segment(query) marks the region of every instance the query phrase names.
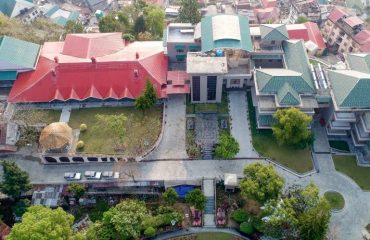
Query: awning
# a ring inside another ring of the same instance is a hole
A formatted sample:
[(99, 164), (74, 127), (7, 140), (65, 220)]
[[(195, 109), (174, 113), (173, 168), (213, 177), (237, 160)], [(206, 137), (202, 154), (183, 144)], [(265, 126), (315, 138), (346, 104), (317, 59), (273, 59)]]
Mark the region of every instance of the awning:
[(6, 80), (16, 80), (17, 75), (17, 71), (1, 71), (0, 74), (0, 79), (1, 81)]

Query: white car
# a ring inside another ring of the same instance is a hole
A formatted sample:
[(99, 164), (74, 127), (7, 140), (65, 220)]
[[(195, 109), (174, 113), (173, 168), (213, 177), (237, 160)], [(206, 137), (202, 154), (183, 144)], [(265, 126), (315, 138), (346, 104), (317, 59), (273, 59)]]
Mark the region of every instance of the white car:
[(120, 173), (118, 172), (108, 171), (104, 171), (102, 175), (104, 177), (102, 178), (111, 179), (118, 179), (120, 175)]
[(81, 173), (67, 172), (64, 174), (64, 178), (67, 180), (80, 180), (81, 178)]
[(101, 172), (91, 171), (85, 171), (85, 172), (84, 176), (88, 179), (93, 180), (97, 180), (101, 179), (102, 172), (101, 174)]

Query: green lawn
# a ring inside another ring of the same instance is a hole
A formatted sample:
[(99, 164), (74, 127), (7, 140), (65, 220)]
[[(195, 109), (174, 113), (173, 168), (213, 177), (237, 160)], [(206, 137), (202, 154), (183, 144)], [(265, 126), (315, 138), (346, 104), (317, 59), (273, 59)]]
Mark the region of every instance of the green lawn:
[(30, 110), (21, 110), (17, 111), (13, 117), (15, 120), (19, 119), (28, 123), (29, 124), (36, 124), (40, 123), (49, 124), (55, 122), (59, 122), (61, 113), (61, 110), (43, 109), (39, 109), (35, 110), (34, 109)]
[(87, 131), (80, 134), (79, 140), (84, 141), (85, 145), (83, 152), (90, 153), (114, 154), (114, 143), (111, 136), (102, 128), (94, 129), (93, 126), (96, 125), (96, 121), (95, 114), (119, 114), (123, 113), (127, 118), (126, 127), (126, 139), (124, 142), (124, 156), (133, 157), (141, 154), (155, 143), (161, 131), (162, 115), (162, 106), (156, 106), (149, 110), (143, 115), (142, 111), (137, 110), (133, 107), (114, 107), (96, 108), (74, 109), (72, 111), (69, 123), (70, 126), (75, 129), (79, 127), (81, 123), (85, 123), (88, 127)]
[(333, 158), (336, 170), (343, 173), (353, 179), (362, 189), (366, 190), (370, 190), (370, 168), (368, 167), (360, 167), (358, 166), (356, 161), (356, 157), (352, 155), (333, 155)]
[(249, 113), (249, 117), (252, 135), (252, 142), (255, 149), (258, 153), (267, 158), (269, 158), (299, 173), (304, 173), (309, 171), (313, 169), (313, 165), (309, 148), (303, 149), (297, 149), (293, 147), (289, 146), (279, 146), (272, 134), (272, 130), (257, 130), (256, 117), (255, 113), (255, 109), (252, 104), (252, 100), (250, 91), (247, 94)]
[(335, 148), (335, 149), (344, 151), (349, 152), (350, 150), (347, 142), (345, 141), (335, 140), (331, 140), (330, 142), (329, 140), (330, 147)]
[(201, 233), (197, 234), (197, 240), (232, 240), (236, 238), (232, 235), (225, 233)]
[(203, 112), (215, 112), (219, 114), (228, 114), (228, 100), (227, 93), (225, 92), (222, 93), (222, 98), (221, 103), (194, 103), (194, 104), (190, 102), (190, 99), (187, 100), (186, 111), (187, 114), (193, 114)]
[(331, 209), (335, 210), (339, 210), (344, 208), (345, 202), (344, 198), (343, 197), (340, 193), (336, 192), (333, 192), (329, 191), (324, 193), (324, 197), (328, 200), (331, 206)]

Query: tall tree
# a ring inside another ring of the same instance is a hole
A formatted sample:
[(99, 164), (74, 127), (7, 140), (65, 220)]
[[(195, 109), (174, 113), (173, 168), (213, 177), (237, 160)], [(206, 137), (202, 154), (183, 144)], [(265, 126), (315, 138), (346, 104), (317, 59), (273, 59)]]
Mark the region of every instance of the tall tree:
[(200, 189), (194, 189), (186, 194), (185, 198), (186, 202), (190, 204), (196, 208), (197, 209), (204, 210), (207, 200), (205, 196)]
[(73, 223), (74, 217), (66, 212), (60, 208), (53, 210), (49, 208), (39, 205), (29, 207), (27, 211), (22, 218), (22, 222), (14, 225), (10, 234), (7, 238), (7, 240), (35, 240), (64, 239), (73, 239), (73, 231), (71, 227)]
[(152, 35), (154, 38), (158, 38), (162, 37), (163, 33), (164, 26), (165, 14), (163, 10), (160, 7), (152, 5), (150, 5), (144, 9), (144, 13), (145, 27)]
[(108, 114), (99, 114), (95, 115), (96, 121), (97, 119), (96, 125), (93, 126), (93, 130), (96, 130), (100, 128), (104, 128), (107, 133), (112, 137), (116, 146), (116, 147), (120, 147), (124, 142), (126, 132), (125, 125), (125, 124), (127, 120), (126, 116), (123, 114), (108, 115)]
[(144, 17), (142, 14), (141, 16), (139, 16), (136, 20), (134, 24), (134, 30), (133, 28), (135, 35), (139, 35), (137, 34), (142, 33), (146, 31), (146, 29)]
[(153, 85), (149, 79), (146, 80), (145, 88), (141, 95), (136, 99), (135, 103), (135, 107), (138, 109), (143, 111), (144, 112), (154, 106), (158, 99), (156, 90)]
[(302, 112), (296, 108), (290, 108), (286, 109), (281, 109), (276, 112), (272, 117), (276, 120), (273, 124), (273, 129), (272, 127), (273, 134), (280, 145), (286, 144), (287, 145), (291, 145), (302, 148), (306, 147), (308, 145), (312, 144), (313, 140), (313, 134), (308, 127), (312, 120), (312, 117)]
[(231, 136), (231, 134), (223, 132), (223, 133), (220, 134), (219, 139), (219, 143), (216, 147), (215, 152), (216, 157), (224, 159), (230, 159), (234, 158), (237, 153), (239, 152), (240, 148), (239, 149), (239, 144), (233, 136)]
[(201, 16), (198, 7), (198, 2), (195, 0), (181, 0), (178, 18), (178, 22), (185, 23), (189, 23), (196, 24), (200, 22), (201, 18)]
[(22, 192), (27, 191), (31, 189), (31, 185), (30, 185), (28, 173), (20, 169), (16, 163), (7, 161), (2, 161), (1, 164), (3, 168), (3, 182), (0, 183), (0, 191), (15, 199), (19, 198)]
[(305, 16), (299, 16), (296, 21), (297, 24), (301, 24), (309, 21), (309, 19)]
[(103, 218), (101, 222), (99, 221), (93, 225), (88, 229), (87, 235), (87, 239), (91, 239), (93, 240), (97, 239), (101, 240), (108, 239), (138, 239), (141, 233), (143, 221), (150, 216), (146, 208), (145, 203), (140, 201), (134, 200), (126, 200), (121, 202), (114, 207), (105, 212)]
[(171, 187), (169, 188), (167, 188), (165, 192), (162, 195), (167, 204), (172, 205), (170, 206), (174, 205), (179, 198), (179, 197), (175, 189)]
[(79, 198), (80, 198), (85, 194), (86, 190), (85, 186), (83, 184), (74, 182), (74, 183), (69, 184), (68, 188), (68, 192), (70, 192), (74, 197)]
[(277, 173), (274, 169), (273, 166), (260, 163), (255, 163), (246, 166), (244, 170), (244, 176), (240, 183), (241, 193), (242, 196), (247, 199), (252, 199), (262, 203), (272, 199), (277, 199), (281, 195), (284, 184), (284, 179), (280, 176)]
[(102, 32), (129, 32), (130, 30), (130, 22), (128, 17), (125, 13), (121, 11), (122, 12), (113, 12), (103, 17), (99, 22), (99, 31)]
[(64, 28), (65, 28), (66, 34), (73, 33), (82, 33), (84, 29), (83, 25), (80, 22), (76, 21), (67, 21), (67, 22)]

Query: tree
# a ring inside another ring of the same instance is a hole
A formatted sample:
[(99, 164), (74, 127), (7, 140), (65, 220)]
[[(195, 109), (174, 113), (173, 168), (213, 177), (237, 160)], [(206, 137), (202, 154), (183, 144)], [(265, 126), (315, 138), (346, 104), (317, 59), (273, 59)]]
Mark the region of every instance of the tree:
[(82, 24), (80, 22), (76, 21), (67, 21), (67, 22), (64, 28), (65, 28), (66, 34), (73, 33), (83, 33), (84, 28)]
[(99, 221), (91, 226), (88, 230), (87, 235), (87, 239), (97, 239), (101, 240), (110, 239), (138, 239), (141, 233), (143, 221), (150, 216), (147, 210), (144, 202), (135, 200), (124, 200), (104, 213), (103, 218), (101, 222)]
[(68, 192), (70, 192), (74, 197), (79, 198), (80, 198), (85, 194), (86, 190), (84, 185), (79, 183), (74, 183), (76, 182), (69, 184), (68, 188)]
[(146, 82), (145, 88), (141, 95), (137, 98), (135, 102), (135, 106), (136, 108), (141, 110), (144, 112), (154, 106), (154, 105), (157, 101), (157, 94), (155, 89), (153, 85), (150, 80), (147, 79)]
[(163, 33), (165, 14), (163, 10), (159, 7), (158, 6), (150, 5), (144, 9), (144, 19), (145, 23), (144, 24), (144, 28), (151, 33), (152, 36), (156, 39), (162, 37)]
[(3, 181), (0, 185), (0, 191), (15, 199), (19, 198), (22, 192), (23, 192), (27, 191), (31, 189), (31, 185), (30, 185), (28, 173), (20, 169), (16, 163), (7, 161), (2, 161), (1, 164), (3, 168)]
[(304, 148), (308, 145), (313, 144), (313, 135), (308, 127), (312, 120), (312, 117), (307, 115), (296, 108), (289, 108), (287, 109), (281, 109), (276, 112), (272, 117), (276, 120), (273, 124), (273, 129), (272, 127), (273, 134), (280, 145), (286, 144), (287, 145), (292, 145), (296, 147)]
[(188, 23), (195, 24), (199, 23), (201, 19), (201, 16), (198, 9), (198, 2), (195, 0), (181, 0), (181, 1), (178, 18), (178, 22), (184, 23)]
[(297, 24), (301, 24), (309, 21), (309, 19), (305, 16), (299, 16), (296, 21)]
[(244, 172), (244, 177), (241, 181), (240, 185), (242, 197), (255, 200), (261, 203), (263, 203), (271, 199), (277, 199), (281, 195), (282, 189), (284, 185), (284, 179), (278, 175), (272, 166), (259, 163), (255, 163), (249, 165), (245, 167)]
[(73, 239), (73, 231), (71, 227), (75, 218), (60, 208), (53, 210), (49, 208), (39, 205), (29, 207), (27, 211), (22, 218), (22, 222), (14, 225), (10, 234), (7, 238), (7, 240), (35, 240), (64, 239)]
[(134, 24), (134, 30), (133, 28), (135, 35), (139, 35), (137, 34), (142, 33), (146, 31), (145, 20), (144, 21), (144, 16), (140, 15), (142, 16), (139, 16), (136, 20)]
[(193, 206), (197, 209), (202, 210), (204, 210), (207, 200), (203, 193), (202, 193), (200, 189), (195, 189), (187, 193), (185, 197), (185, 201)]
[(179, 197), (175, 189), (173, 188), (167, 188), (165, 192), (162, 195), (167, 204), (172, 205), (170, 206), (174, 205), (179, 198)]
[(125, 126), (125, 124), (127, 120), (126, 116), (123, 114), (110, 115), (100, 114), (96, 114), (95, 117), (97, 121), (95, 126), (93, 126), (93, 129), (96, 130), (100, 128), (103, 128), (113, 139), (116, 146), (116, 147), (120, 147), (123, 143), (125, 138), (126, 131)]
[(130, 42), (134, 42), (135, 41), (135, 37), (131, 34), (129, 33), (125, 33), (127, 34), (123, 34), (122, 37), (125, 41)]
[(20, 199), (15, 205), (13, 209), (13, 214), (17, 217), (22, 217), (23, 215), (31, 205), (31, 201), (27, 199)]
[(138, 36), (137, 37), (139, 41), (148, 41), (153, 40), (153, 37), (151, 33), (147, 31), (143, 32), (138, 33)]
[(130, 30), (130, 24), (128, 16), (123, 12), (113, 12), (103, 17), (99, 22), (99, 31), (104, 33), (105, 32), (125, 32)]
[(331, 215), (329, 202), (325, 198), (321, 198), (319, 202), (316, 207), (309, 209), (305, 212), (299, 217), (299, 228), (301, 235), (301, 240), (320, 240), (325, 239), (326, 233), (328, 232), (330, 219)]
[(233, 136), (231, 136), (231, 134), (224, 132), (220, 134), (219, 139), (219, 143), (216, 148), (215, 151), (215, 156), (218, 158), (227, 159), (231, 159), (235, 157), (235, 156), (239, 151), (239, 144)]

